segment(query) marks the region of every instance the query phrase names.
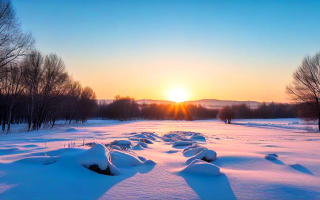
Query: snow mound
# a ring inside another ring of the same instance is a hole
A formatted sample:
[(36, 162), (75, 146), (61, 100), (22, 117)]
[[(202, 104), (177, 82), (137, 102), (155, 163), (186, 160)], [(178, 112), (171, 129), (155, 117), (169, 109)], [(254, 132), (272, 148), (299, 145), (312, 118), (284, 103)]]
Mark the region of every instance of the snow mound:
[(175, 142), (173, 145), (173, 147), (178, 146), (188, 146), (193, 144), (193, 142), (187, 141), (178, 141), (179, 142)]
[(203, 150), (207, 150), (207, 148), (199, 145), (198, 144), (194, 144), (194, 145), (186, 147), (182, 152), (185, 157), (190, 157), (195, 155), (199, 153)]
[(134, 141), (139, 141), (140, 139), (141, 138), (131, 137), (128, 139)]
[(142, 148), (141, 144), (137, 144), (135, 145), (130, 149), (135, 150), (143, 150), (143, 146)]
[(148, 160), (144, 162), (144, 164), (149, 165), (156, 165), (156, 163), (155, 162), (151, 160)]
[(156, 138), (154, 136), (150, 135), (149, 134), (148, 139), (154, 140), (155, 142)]
[(182, 172), (185, 172), (190, 173), (203, 175), (208, 176), (217, 176), (221, 174), (220, 169), (219, 167), (213, 164), (197, 159), (196, 159), (192, 161), (187, 167), (182, 170)]
[(153, 144), (153, 142), (151, 140), (147, 139), (141, 139), (138, 141), (144, 143), (149, 144)]
[(127, 140), (116, 140), (110, 143), (113, 145), (131, 145), (131, 142)]
[(143, 157), (139, 156), (137, 157), (143, 162), (147, 160)]
[[(133, 151), (129, 150), (119, 150), (112, 148), (117, 146), (106, 146), (102, 144), (96, 144), (96, 145), (87, 150), (80, 149), (82, 150), (79, 154), (74, 153), (66, 155), (68, 160), (75, 160), (79, 164), (97, 173), (108, 175), (118, 175), (122, 173), (118, 167), (124, 167), (141, 165), (146, 159), (137, 156)], [(120, 142), (120, 144), (128, 144), (124, 142)]]
[(144, 148), (148, 148), (148, 145), (147, 144), (142, 142), (141, 142), (136, 143), (140, 145)]
[(217, 157), (217, 156), (216, 152), (212, 150), (205, 149), (203, 150), (197, 154), (190, 158), (186, 161), (186, 164), (190, 164), (193, 161), (198, 159), (201, 160), (205, 161), (210, 162), (216, 159)]
[(76, 132), (79, 131), (74, 128), (70, 128), (65, 131), (67, 132)]
[(162, 136), (163, 141), (168, 142), (185, 141), (189, 141), (191, 140), (185, 137), (189, 136), (188, 132), (177, 131), (175, 132), (170, 132)]
[(163, 153), (173, 154), (179, 152), (178, 150), (170, 150)]
[(121, 174), (120, 170), (116, 167), (115, 167), (111, 161), (110, 157), (109, 152), (105, 147), (104, 145), (100, 144), (96, 144), (96, 145), (92, 147), (88, 150), (83, 153), (82, 154), (79, 159), (79, 164), (93, 171), (105, 173), (110, 172), (110, 174), (105, 174), (108, 175), (117, 175)]
[(194, 135), (190, 137), (191, 140), (202, 141), (206, 141), (205, 137), (201, 135)]
[(267, 154), (266, 156), (265, 154), (265, 159), (270, 160), (277, 160), (278, 156), (277, 154)]
[(128, 151), (124, 152), (124, 151), (113, 150), (115, 151), (110, 152), (112, 163), (117, 167), (135, 166), (141, 165), (143, 162), (139, 159), (137, 155), (132, 152)]
[(144, 143), (147, 143), (152, 144), (154, 143), (149, 140), (151, 140), (155, 141), (157, 137), (158, 139), (159, 137), (159, 136), (152, 132), (143, 132), (139, 134), (137, 133), (131, 133), (133, 134), (130, 134), (134, 136), (130, 137), (130, 140), (139, 141), (141, 141), (141, 139), (144, 139), (148, 141)]
[[(116, 140), (110, 143), (111, 147), (112, 145), (120, 147), (120, 149), (129, 149), (132, 143), (130, 141), (126, 140)], [(112, 148), (114, 148), (113, 146)]]
[(140, 134), (147, 135), (148, 138), (153, 138), (151, 137), (158, 138), (159, 138), (159, 136), (153, 132), (143, 132)]
[(141, 138), (145, 139), (149, 138), (145, 135), (141, 134), (135, 134), (137, 135), (133, 135), (135, 136), (131, 138), (139, 138), (140, 139)]
[(173, 144), (173, 146), (186, 146), (191, 145), (197, 141), (205, 141), (205, 137), (200, 133), (195, 132), (177, 131), (172, 131), (168, 133), (163, 135), (162, 140), (166, 142), (172, 142)]

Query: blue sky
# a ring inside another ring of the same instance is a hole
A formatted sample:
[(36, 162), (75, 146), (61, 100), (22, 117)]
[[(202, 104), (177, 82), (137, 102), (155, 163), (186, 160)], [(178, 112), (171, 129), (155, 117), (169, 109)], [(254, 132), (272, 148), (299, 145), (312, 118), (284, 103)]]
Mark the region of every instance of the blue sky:
[(13, 4), (23, 25), (23, 29), (32, 31), (37, 40), (36, 47), (46, 53), (55, 52), (64, 59), (68, 70), (74, 77), (85, 85), (91, 86), (96, 92), (99, 98), (111, 98), (117, 94), (132, 96), (138, 98), (166, 99), (168, 91), (176, 87), (184, 88), (189, 94), (189, 99), (211, 98), (268, 101), (287, 101), (284, 89), (291, 79), (291, 74), (307, 54), (314, 54), (320, 51), (320, 1), (271, 0), (259, 1), (167, 1), (163, 0), (127, 1), (79, 1), (63, 0), (59, 1), (13, 0)]

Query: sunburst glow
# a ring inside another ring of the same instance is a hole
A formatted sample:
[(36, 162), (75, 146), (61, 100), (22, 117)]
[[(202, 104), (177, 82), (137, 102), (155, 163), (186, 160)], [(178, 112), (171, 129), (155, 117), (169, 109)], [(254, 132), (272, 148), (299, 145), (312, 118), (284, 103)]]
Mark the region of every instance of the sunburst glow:
[(176, 89), (172, 89), (170, 92), (169, 96), (169, 100), (176, 102), (183, 102), (187, 100), (187, 95), (186, 91), (180, 88), (174, 88)]

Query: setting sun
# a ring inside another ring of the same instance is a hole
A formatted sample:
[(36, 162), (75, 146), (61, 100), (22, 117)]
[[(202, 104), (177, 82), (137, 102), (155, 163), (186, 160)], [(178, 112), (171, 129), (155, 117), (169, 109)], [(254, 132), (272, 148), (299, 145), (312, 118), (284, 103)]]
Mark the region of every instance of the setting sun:
[(187, 100), (187, 95), (186, 91), (180, 88), (176, 88), (174, 89), (173, 89), (170, 91), (169, 98), (170, 101), (179, 102), (183, 102)]

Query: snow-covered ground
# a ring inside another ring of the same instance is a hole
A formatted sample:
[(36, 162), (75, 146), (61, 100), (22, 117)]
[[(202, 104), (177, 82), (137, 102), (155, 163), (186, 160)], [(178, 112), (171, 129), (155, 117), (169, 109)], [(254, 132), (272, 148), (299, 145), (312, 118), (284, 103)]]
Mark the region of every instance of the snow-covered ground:
[[(234, 124), (228, 125), (215, 120), (201, 121), (139, 121), (123, 122), (94, 120), (85, 125), (60, 125), (55, 128), (29, 132), (23, 132), (23, 126), (16, 127), (16, 132), (9, 134), (0, 134), (0, 199), (160, 199), (320, 199), (320, 133), (314, 132), (315, 124), (307, 124), (298, 119), (282, 119), (280, 120), (235, 120)], [(87, 169), (92, 164), (96, 164), (101, 167), (109, 166), (114, 176), (103, 175)], [(104, 145), (94, 146), (96, 142)], [(183, 146), (191, 143), (193, 147)], [(271, 155), (264, 157), (269, 154), (277, 154), (278, 157)]]

